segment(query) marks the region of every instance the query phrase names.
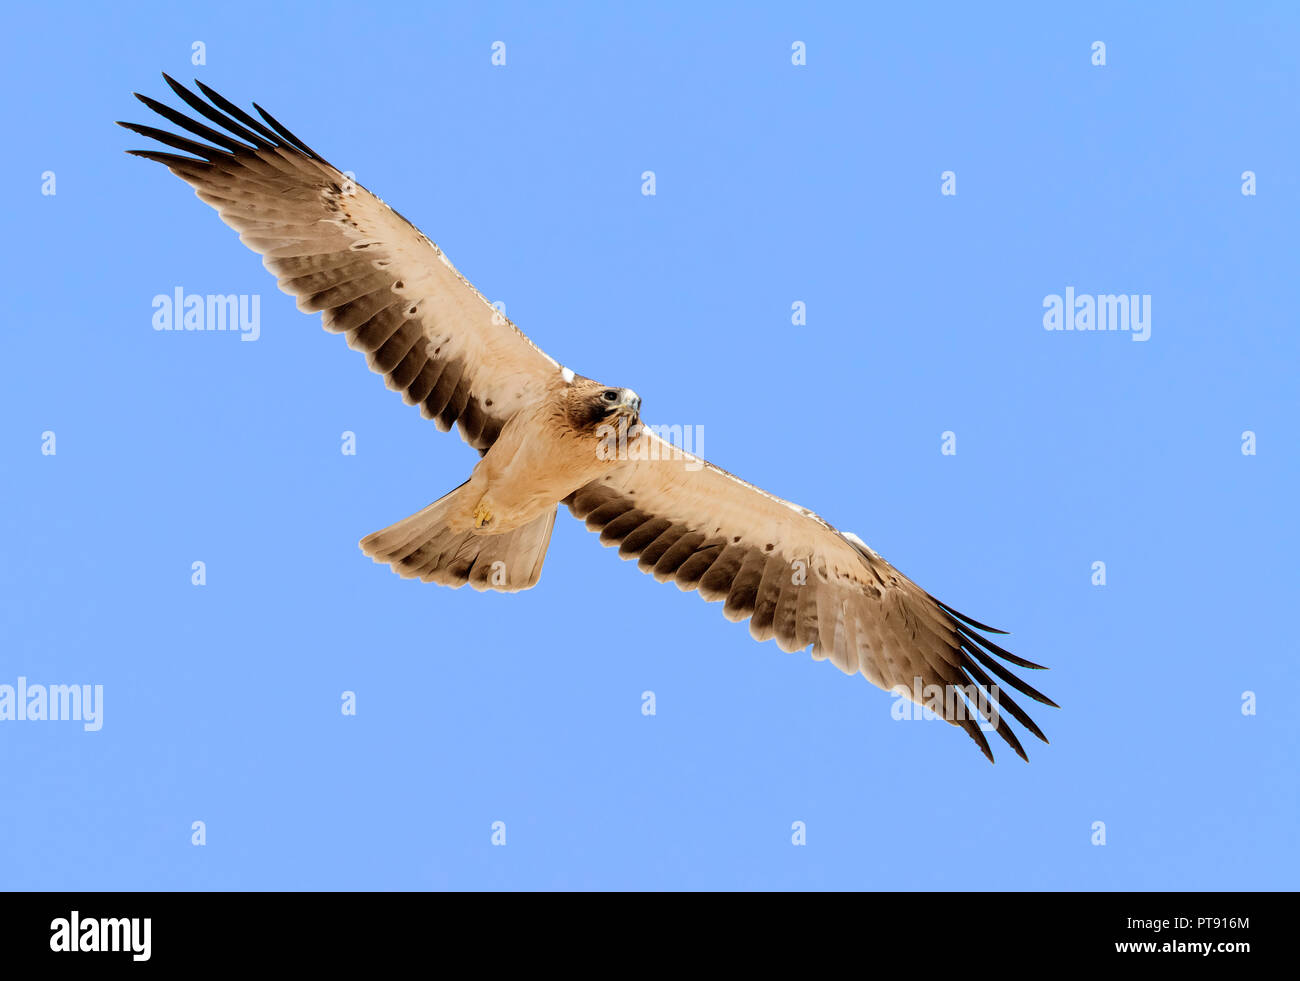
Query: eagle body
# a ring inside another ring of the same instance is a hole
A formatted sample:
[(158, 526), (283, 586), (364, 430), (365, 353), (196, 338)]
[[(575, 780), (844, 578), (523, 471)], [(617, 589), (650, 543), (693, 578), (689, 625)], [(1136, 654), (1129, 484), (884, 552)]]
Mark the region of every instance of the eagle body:
[(129, 150), (166, 166), (233, 227), (304, 313), (321, 313), (322, 326), (365, 356), (368, 366), (444, 432), (452, 427), (482, 456), (464, 483), (411, 515), (360, 540), (363, 552), (407, 579), (509, 593), (537, 584), (560, 503), (608, 545), (656, 579), (720, 604), (727, 620), (748, 621), (751, 636), (788, 652), (803, 651), (928, 708), (968, 733), (991, 762), (986, 732), (996, 732), (1019, 756), (1027, 758), (1008, 716), (1043, 741), (1047, 738), (1007, 689), (1047, 705), (1056, 704), (1006, 667), (1042, 668), (1007, 651), (987, 635), (1001, 633), (941, 603), (850, 533), (662, 440), (640, 421), (641, 399), (629, 389), (605, 386), (559, 365), (488, 303), (427, 237), (368, 190), (351, 180), (255, 103), (260, 120), (200, 82), (199, 95), (164, 75), (167, 84), (199, 119), (140, 94), (139, 101), (189, 135), (134, 123), (120, 124), (177, 152)]
[(450, 527), (458, 532), (474, 526), (492, 534), (511, 531), (542, 516), (574, 491), (601, 476), (615, 462), (605, 450), (613, 433), (636, 426), (639, 398), (628, 389), (612, 389), (576, 375), (571, 382), (557, 372), (554, 383), (537, 403), (522, 407), (503, 428), (502, 433), (473, 470), (465, 487), (464, 502), (473, 502), (469, 512), (458, 511)]

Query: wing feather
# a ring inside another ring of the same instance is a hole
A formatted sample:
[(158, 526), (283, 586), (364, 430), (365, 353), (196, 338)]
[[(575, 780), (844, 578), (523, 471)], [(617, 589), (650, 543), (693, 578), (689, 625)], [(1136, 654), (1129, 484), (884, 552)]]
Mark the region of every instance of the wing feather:
[(302, 312), (320, 312), (325, 330), (345, 335), (348, 345), (366, 354), (369, 366), (444, 431), (457, 424), (464, 439), (480, 451), (487, 450), (516, 411), (541, 399), (558, 378), (560, 368), (475, 290), (426, 236), (370, 192), (350, 180), (255, 103), (262, 122), (204, 84), (196, 83), (205, 99), (164, 74), (168, 87), (206, 123), (146, 96), (136, 95), (145, 106), (190, 135), (183, 136), (150, 126), (122, 122), (127, 129), (191, 156), (145, 150), (129, 152), (161, 163), (194, 188), (263, 260), (283, 291), (295, 297)]
[(774, 496), (668, 444), (648, 429), (629, 445), (628, 457), (603, 477), (573, 493), (564, 503), (605, 543), (659, 579), (699, 593), (707, 601), (724, 601), (723, 615), (734, 621), (749, 619), (751, 636), (760, 641), (772, 639), (785, 651), (809, 648), (814, 659), (828, 660), (845, 673), (859, 673), (884, 690), (898, 689), (967, 732), (991, 761), (985, 729), (995, 731), (1020, 757), (1026, 753), (1006, 717), (1012, 718), (1045, 742), (1043, 732), (988, 672), (1017, 690), (1050, 706), (1055, 704), (997, 662), (997, 657), (1026, 668), (1039, 666), (1009, 654), (976, 631), (996, 632), (937, 601), (854, 536), (842, 533), (812, 512)]

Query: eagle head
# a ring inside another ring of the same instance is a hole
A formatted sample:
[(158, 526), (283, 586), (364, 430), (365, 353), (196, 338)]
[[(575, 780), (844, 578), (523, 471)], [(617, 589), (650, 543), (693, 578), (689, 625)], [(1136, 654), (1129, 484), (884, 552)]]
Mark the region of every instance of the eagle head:
[(577, 377), (566, 387), (565, 398), (566, 413), (570, 424), (575, 430), (595, 434), (603, 426), (634, 426), (638, 423), (641, 399), (633, 390), (602, 385), (590, 379)]

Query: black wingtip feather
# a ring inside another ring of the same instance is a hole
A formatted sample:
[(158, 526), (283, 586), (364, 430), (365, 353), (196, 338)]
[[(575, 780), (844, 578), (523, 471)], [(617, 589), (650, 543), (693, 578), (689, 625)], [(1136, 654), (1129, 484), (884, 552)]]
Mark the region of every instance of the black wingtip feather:
[(990, 764), (995, 764), (995, 760), (988, 742), (978, 724), (968, 717), (963, 717), (959, 722), (960, 726), (970, 735)]
[(251, 128), (274, 144), (279, 142), (277, 135), (234, 103), (197, 79), (195, 79), (195, 84), (204, 95), (217, 107)]
[(265, 150), (276, 148), (276, 143), (273, 137), (270, 141), (264, 136), (246, 128), (216, 109), (184, 86), (164, 73), (163, 77), (175, 93), (193, 109), (230, 132), (251, 144), (253, 148)]
[(959, 624), (957, 628), (960, 634), (967, 639), (977, 643), (990, 653), (1023, 668), (1035, 670), (1049, 670), (1046, 666), (1038, 664), (1010, 653), (992, 641)]
[[(968, 710), (967, 718), (973, 718), (972, 712), (992, 724), (995, 732), (1024, 760), (1028, 762), (1027, 754), (1014, 732), (1008, 724), (1001, 709), (1005, 704), (1012, 717), (1023, 723), (1029, 718), (1000, 692), (987, 676), (968, 663), (963, 667), (965, 680), (974, 684), (979, 697), (972, 697), (969, 690), (959, 692)], [(1031, 719), (1027, 723), (1034, 729)]]
[(124, 151), (128, 154), (159, 163), (169, 167), (184, 166), (193, 166), (204, 167), (209, 163), (205, 160), (157, 151), (132, 149)]
[(222, 128), (220, 132), (142, 93), (131, 93), (147, 107), (175, 125), (216, 146), (208, 146), (167, 131), (119, 120), (119, 125), (171, 147), (196, 155), (197, 159), (150, 151), (129, 151), (134, 154), (172, 166), (178, 163), (204, 165), (218, 160), (224, 151), (231, 154), (276, 150), (304, 154), (319, 162), (325, 162), (318, 154), (258, 104), (253, 105), (269, 126), (264, 124), (207, 85), (196, 79), (195, 84), (211, 104), (163, 71), (162, 79), (176, 95), (198, 114)]
[(987, 632), (1002, 635), (1007, 635), (1008, 631), (992, 627), (974, 620), (959, 612), (938, 600), (931, 597), (938, 606), (954, 618), (977, 629)]
[(1041, 703), (1056, 708), (1061, 707), (1002, 665), (991, 655), (978, 646), (962, 636), (960, 644), (969, 656), (973, 657), (1000, 678), (1022, 693)]
[(1047, 741), (1042, 731), (1029, 715), (975, 663), (968, 661), (962, 667), (971, 680), (991, 694), (996, 691), (997, 723), (999, 727), (1006, 725), (1003, 713), (1003, 709), (1038, 738), (1043, 741)]
[(209, 162), (221, 152), (212, 147), (156, 128), (144, 125), (118, 121), (118, 125), (122, 126), (130, 131), (187, 153), (191, 153)]
[(313, 158), (319, 160), (319, 155), (256, 102), (252, 103), (256, 110), (275, 131), (284, 139)]
[(149, 97), (137, 94), (136, 97), (148, 108), (178, 126), (231, 152), (252, 150), (253, 148), (207, 126), (160, 102)]

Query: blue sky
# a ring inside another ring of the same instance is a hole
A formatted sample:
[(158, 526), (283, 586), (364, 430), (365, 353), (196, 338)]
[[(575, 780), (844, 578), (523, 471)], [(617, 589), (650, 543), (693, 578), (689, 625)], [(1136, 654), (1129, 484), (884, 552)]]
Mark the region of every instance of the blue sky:
[[(87, 889), (483, 888), (1274, 889), (1297, 887), (1296, 541), (1298, 27), (1293, 5), (1089, 4), (1086, 11), (781, 5), (414, 5), (376, 16), (351, 5), (227, 4), (204, 13), (151, 2), (117, 10), (25, 6), (12, 12), (0, 62), (10, 143), (3, 159), (8, 354), (0, 368), (3, 563), (0, 567), (0, 683), (102, 684), (104, 724), (0, 721), (0, 887)], [(460, 484), (477, 456), (424, 421), (280, 291), (252, 253), (178, 179), (121, 151), (144, 144), (111, 121), (153, 122), (130, 92), (171, 100), (160, 70), (260, 105), (416, 223), (547, 352), (584, 374), (638, 389), (648, 421), (702, 427), (711, 460), (857, 534), (946, 603), (1012, 632), (1007, 647), (1053, 669), (1032, 679), (1063, 706), (1034, 713), (1053, 743), (988, 766), (964, 734), (939, 722), (892, 720), (889, 695), (809, 658), (757, 644), (713, 607), (641, 574), (562, 512), (539, 587), (513, 596), (406, 583), (362, 556), (355, 542)], [(175, 291), (261, 295), (261, 338), (153, 331), (151, 300)], [(1043, 300), (1066, 291), (1151, 296), (1151, 335), (1044, 331)], [(341, 714), (341, 692), (356, 692), (357, 715)]]

